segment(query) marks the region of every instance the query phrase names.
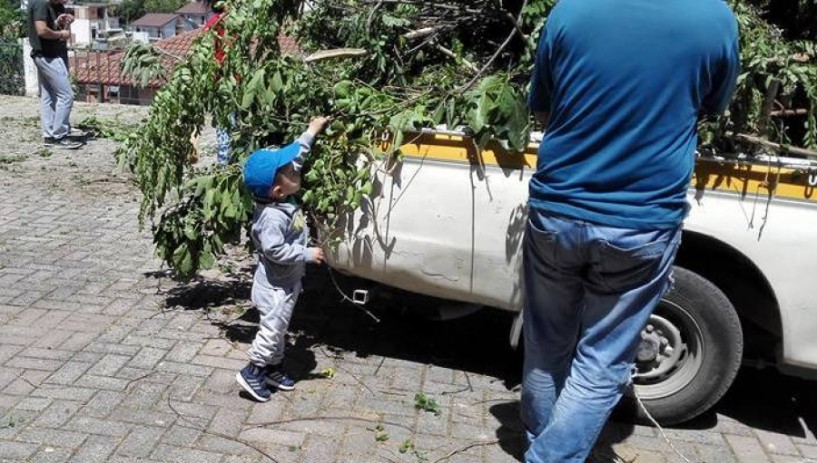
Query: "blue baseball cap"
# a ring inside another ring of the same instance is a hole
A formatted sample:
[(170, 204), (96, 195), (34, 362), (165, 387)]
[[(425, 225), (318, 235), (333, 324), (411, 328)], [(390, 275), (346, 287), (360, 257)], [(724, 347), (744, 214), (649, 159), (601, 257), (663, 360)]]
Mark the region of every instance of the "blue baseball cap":
[(299, 144), (296, 142), (278, 149), (270, 149), (266, 148), (257, 150), (250, 155), (244, 164), (243, 175), (244, 184), (256, 197), (265, 198), (269, 197), (269, 191), (274, 183), (278, 170), (292, 162), (298, 155), (300, 148)]

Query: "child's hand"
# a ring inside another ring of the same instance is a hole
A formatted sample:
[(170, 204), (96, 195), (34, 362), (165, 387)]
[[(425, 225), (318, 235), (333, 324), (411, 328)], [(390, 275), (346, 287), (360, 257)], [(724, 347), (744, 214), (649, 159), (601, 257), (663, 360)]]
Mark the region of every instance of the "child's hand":
[(313, 262), (318, 264), (322, 264), (325, 260), (325, 254), (322, 248), (318, 247), (312, 247), (308, 249), (308, 258), (309, 262)]
[(321, 116), (311, 119), (307, 132), (314, 137), (324, 131), (331, 121), (332, 118)]

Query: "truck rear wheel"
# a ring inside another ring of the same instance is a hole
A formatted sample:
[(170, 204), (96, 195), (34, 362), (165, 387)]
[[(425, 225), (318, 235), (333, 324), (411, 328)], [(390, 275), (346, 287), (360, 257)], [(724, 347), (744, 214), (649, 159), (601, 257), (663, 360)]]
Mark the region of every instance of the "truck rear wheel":
[[(641, 335), (642, 339), (636, 360), (636, 373), (633, 379), (635, 392), (651, 415), (661, 424), (669, 425), (688, 421), (710, 409), (726, 392), (736, 376), (742, 358), (743, 340), (739, 318), (732, 304), (720, 289), (704, 278), (688, 270), (676, 267), (674, 271), (675, 286), (661, 301)], [(646, 423), (649, 419), (630, 389), (621, 402), (617, 411)]]

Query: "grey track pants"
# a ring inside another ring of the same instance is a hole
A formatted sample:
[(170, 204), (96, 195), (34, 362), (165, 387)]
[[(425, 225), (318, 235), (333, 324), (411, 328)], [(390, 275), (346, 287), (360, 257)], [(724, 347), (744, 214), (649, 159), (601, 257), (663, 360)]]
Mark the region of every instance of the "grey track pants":
[(252, 289), (252, 302), (258, 310), (260, 318), (259, 329), (251, 346), (248, 351), (250, 361), (257, 366), (278, 365), (283, 361), (285, 346), (285, 337), (301, 288), (301, 282), (290, 288), (270, 287), (254, 282)]
[(70, 128), (69, 119), (74, 99), (74, 93), (70, 82), (68, 69), (65, 60), (59, 57), (51, 58), (36, 55), (33, 59), (38, 70), (40, 95), (40, 112), (43, 137), (48, 138), (61, 139), (68, 135)]

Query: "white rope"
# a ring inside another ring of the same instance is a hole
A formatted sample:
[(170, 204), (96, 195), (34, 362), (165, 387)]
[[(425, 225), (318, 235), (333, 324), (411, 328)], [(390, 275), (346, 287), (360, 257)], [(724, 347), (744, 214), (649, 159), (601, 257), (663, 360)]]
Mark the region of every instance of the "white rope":
[(361, 310), (378, 323), (382, 321), (368, 310), (363, 307), (351, 298), (345, 294), (336, 281), (332, 268), (327, 265), (328, 270), (332, 281), (335, 287), (338, 292), (342, 297), (344, 301), (348, 301)]
[(651, 422), (659, 431), (664, 439), (673, 451), (686, 463), (691, 463), (689, 459), (684, 456), (673, 444), (657, 421), (651, 415), (642, 401), (636, 390), (635, 385), (632, 385), (633, 394), (641, 408), (645, 414)]

